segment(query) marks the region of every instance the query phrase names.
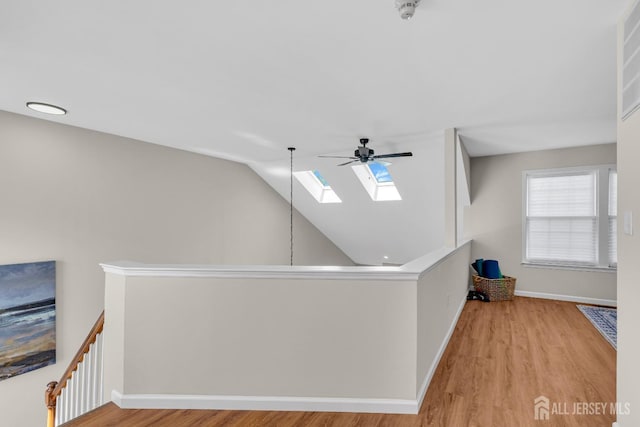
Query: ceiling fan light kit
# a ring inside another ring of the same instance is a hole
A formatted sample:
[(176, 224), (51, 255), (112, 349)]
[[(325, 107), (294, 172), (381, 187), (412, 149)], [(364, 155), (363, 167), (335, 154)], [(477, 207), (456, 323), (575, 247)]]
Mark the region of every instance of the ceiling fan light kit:
[(409, 19), (414, 16), (415, 10), (419, 6), (420, 0), (415, 0), (411, 1), (405, 0), (395, 0), (396, 7), (402, 19)]

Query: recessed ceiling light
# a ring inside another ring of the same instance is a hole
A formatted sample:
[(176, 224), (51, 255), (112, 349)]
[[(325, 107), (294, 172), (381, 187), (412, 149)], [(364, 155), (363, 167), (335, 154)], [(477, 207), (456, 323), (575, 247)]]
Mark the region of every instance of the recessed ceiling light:
[(26, 106), (31, 109), (43, 113), (57, 115), (64, 115), (68, 112), (66, 110), (60, 107), (53, 105), (45, 103), (37, 102), (26, 102)]
[(390, 258), (389, 257), (385, 255), (382, 257), (386, 260)]

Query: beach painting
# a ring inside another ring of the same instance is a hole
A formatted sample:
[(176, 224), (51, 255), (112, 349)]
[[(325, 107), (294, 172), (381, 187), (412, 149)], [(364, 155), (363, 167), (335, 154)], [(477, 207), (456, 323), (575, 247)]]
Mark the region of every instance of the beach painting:
[(55, 261), (48, 261), (20, 264), (0, 265), (0, 380), (2, 380), (53, 364), (56, 360), (55, 295)]

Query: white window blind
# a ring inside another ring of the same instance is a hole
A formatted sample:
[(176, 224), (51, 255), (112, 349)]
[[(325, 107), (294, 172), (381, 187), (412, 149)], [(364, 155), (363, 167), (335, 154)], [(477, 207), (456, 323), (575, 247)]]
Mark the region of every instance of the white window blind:
[(609, 169), (608, 218), (608, 254), (609, 266), (617, 266), (617, 171), (613, 169)]
[(596, 198), (597, 178), (597, 171), (578, 171), (561, 173), (527, 173), (526, 181), (525, 262), (552, 263), (572, 265), (598, 265), (598, 223)]

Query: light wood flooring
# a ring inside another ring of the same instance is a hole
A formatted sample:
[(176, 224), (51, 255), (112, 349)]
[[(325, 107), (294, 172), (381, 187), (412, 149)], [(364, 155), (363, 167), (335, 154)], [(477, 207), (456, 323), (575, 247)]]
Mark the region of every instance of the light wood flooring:
[[(515, 301), (486, 303), (471, 301), (466, 304), (450, 342), (437, 369), (418, 415), (398, 415), (308, 412), (167, 410), (122, 410), (111, 403), (68, 423), (65, 427), (84, 426), (283, 426), (378, 426), (499, 427), (538, 426), (569, 427), (610, 426), (615, 419), (608, 406), (604, 414), (572, 414), (575, 408), (588, 412), (596, 412), (596, 406), (583, 406), (582, 402), (615, 402), (616, 352), (580, 312), (574, 303), (516, 297)], [(549, 398), (552, 412), (549, 421), (534, 420), (534, 399), (542, 395)]]

